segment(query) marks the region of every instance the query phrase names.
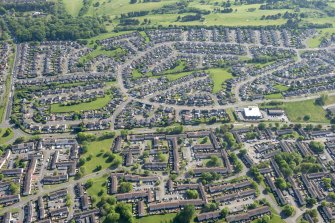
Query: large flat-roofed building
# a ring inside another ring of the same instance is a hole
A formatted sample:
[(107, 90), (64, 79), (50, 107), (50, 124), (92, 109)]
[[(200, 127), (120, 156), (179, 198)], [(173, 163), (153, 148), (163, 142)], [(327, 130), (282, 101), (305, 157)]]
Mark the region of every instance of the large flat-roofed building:
[(248, 107), (243, 109), (243, 114), (245, 119), (261, 119), (262, 117), (262, 115), (258, 107), (256, 106), (248, 106)]

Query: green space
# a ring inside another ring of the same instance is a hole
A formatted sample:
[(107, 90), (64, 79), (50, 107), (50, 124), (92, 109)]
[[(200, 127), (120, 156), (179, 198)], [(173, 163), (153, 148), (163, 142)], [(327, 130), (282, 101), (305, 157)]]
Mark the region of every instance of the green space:
[[(335, 34), (335, 28), (326, 28), (318, 30), (318, 34), (314, 36), (314, 37), (307, 40), (307, 46), (311, 48), (315, 48), (319, 47), (320, 44), (323, 38), (329, 38), (334, 32)], [(321, 18), (317, 18), (319, 19), (312, 21), (315, 22), (319, 22)], [(330, 18), (327, 18), (328, 22), (330, 22), (329, 19)]]
[[(90, 187), (88, 188), (87, 192), (90, 196), (97, 197), (100, 195), (102, 190), (105, 193), (103, 194), (107, 194), (107, 187), (106, 183), (107, 181), (107, 177), (102, 177), (93, 179), (94, 180), (94, 184)], [(96, 199), (94, 203), (95, 204), (100, 200)]]
[(121, 48), (117, 48), (114, 50), (104, 50), (100, 48), (102, 47), (98, 47), (98, 48), (83, 56), (79, 59), (79, 63), (86, 63), (84, 62), (89, 61), (101, 55), (104, 55), (108, 57), (118, 57), (126, 54), (126, 51)]
[(77, 16), (79, 12), (83, 5), (83, 0), (63, 0), (64, 5), (66, 10), (69, 14), (73, 16)]
[(210, 69), (206, 70), (210, 73), (210, 76), (213, 80), (214, 84), (213, 89), (213, 93), (216, 93), (223, 89), (223, 86), (222, 86), (226, 80), (230, 79), (233, 77), (232, 74), (227, 71), (227, 70), (219, 68), (212, 68), (214, 69)]
[(52, 104), (50, 108), (50, 112), (53, 113), (58, 113), (77, 112), (83, 111), (96, 110), (102, 108), (107, 105), (110, 101), (112, 96), (106, 95), (104, 97), (98, 98), (96, 100), (89, 102), (84, 102), (77, 104), (72, 105)]
[(168, 213), (170, 214), (154, 215), (148, 216), (140, 218), (135, 219), (135, 223), (162, 223), (171, 222), (174, 218), (176, 215), (176, 213)]
[(144, 31), (141, 31), (139, 32), (142, 37), (146, 39), (145, 40), (147, 43), (150, 42), (150, 38), (149, 37)]
[(177, 64), (177, 66), (172, 69), (167, 70), (163, 73), (166, 74), (172, 74), (182, 72), (185, 70), (186, 65), (185, 61), (178, 61)]
[[(4, 99), (0, 105), (0, 122), (2, 122), (5, 117), (5, 113), (7, 106), (8, 100), (7, 100), (9, 96), (11, 85), (11, 75), (8, 75), (6, 79), (5, 86), (5, 91), (3, 99), (4, 97)], [(15, 54), (16, 53), (12, 53), (9, 57), (8, 62), (9, 69), (8, 73), (11, 74), (13, 69)]]
[[(158, 2), (140, 2), (133, 4), (130, 3), (130, 1), (120, 0), (107, 1), (103, 0), (94, 0), (91, 5), (86, 15), (90, 16), (105, 15), (109, 15), (113, 17), (118, 16), (119, 16), (123, 13), (126, 13), (136, 11), (143, 11), (156, 9), (160, 8), (165, 5), (175, 3), (179, 1), (175, 0), (162, 0)], [(98, 7), (94, 7), (98, 1), (99, 2), (99, 6)]]
[(286, 91), (290, 88), (288, 87), (287, 86), (278, 84), (279, 85), (276, 85), (273, 87), (282, 92), (285, 91)]
[(173, 81), (188, 75), (192, 73), (193, 72), (182, 72), (178, 73), (165, 75), (168, 79), (168, 80)]
[(99, 140), (91, 142), (89, 142), (84, 146), (87, 148), (87, 152), (80, 157), (86, 160), (83, 166), (84, 167), (87, 174), (91, 173), (95, 172), (94, 171), (97, 167), (97, 165), (101, 165), (101, 169), (105, 169), (110, 167), (111, 163), (109, 162), (108, 161), (108, 156), (104, 156), (104, 153), (109, 152), (113, 142), (113, 139), (106, 139), (102, 140)]
[(283, 99), (284, 98), (282, 94), (280, 93), (272, 93), (274, 94), (265, 95), (265, 98), (268, 99)]
[(285, 103), (284, 106), (285, 111), (290, 121), (295, 122), (302, 122), (305, 116), (310, 116), (310, 118), (307, 122), (328, 123), (329, 123), (329, 121), (326, 117), (326, 113), (324, 109), (321, 106), (315, 105), (315, 100), (311, 99), (311, 100), (300, 101), (292, 102)]
[(267, 108), (280, 108), (284, 109), (287, 116), (288, 116), (289, 120), (293, 122), (322, 123), (327, 123), (331, 122), (326, 118), (326, 112), (323, 108), (323, 107), (315, 104), (315, 99), (311, 99), (307, 100), (290, 102), (284, 102), (283, 104), (273, 105), (267, 105), (263, 106), (263, 105), (260, 107)]
[(4, 128), (1, 128), (0, 131), (0, 145), (4, 145), (5, 144), (14, 137), (14, 133), (12, 129), (8, 128), (8, 130)]
[(135, 68), (132, 72), (132, 77), (135, 79), (141, 78), (143, 76), (142, 73), (141, 73), (136, 69)]
[(330, 105), (335, 103), (335, 96), (327, 96), (325, 103), (325, 105)]

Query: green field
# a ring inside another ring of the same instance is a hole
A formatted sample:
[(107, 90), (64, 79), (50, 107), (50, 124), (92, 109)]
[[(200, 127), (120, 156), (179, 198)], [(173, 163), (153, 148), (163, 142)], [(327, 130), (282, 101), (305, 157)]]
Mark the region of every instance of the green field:
[(210, 73), (210, 76), (213, 80), (214, 84), (213, 89), (213, 93), (216, 93), (223, 89), (222, 85), (223, 85), (225, 81), (232, 78), (233, 77), (232, 74), (227, 71), (227, 70), (219, 68), (213, 68), (215, 69), (210, 69), (206, 70)]
[(105, 96), (101, 98), (97, 98), (97, 99), (91, 102), (85, 102), (73, 105), (65, 106), (64, 106), (60, 104), (52, 104), (50, 108), (51, 113), (58, 113), (77, 112), (84, 111), (95, 110), (99, 109), (105, 106), (110, 102), (112, 96), (106, 95)]
[(171, 222), (176, 215), (175, 213), (168, 213), (170, 214), (157, 215), (153, 215), (140, 218), (135, 219), (135, 223), (167, 223)]
[[(94, 183), (89, 189), (88, 187), (87, 193), (91, 196), (97, 197), (98, 198), (101, 191), (104, 191), (104, 194), (107, 194), (107, 185), (104, 184), (107, 182), (107, 178), (105, 177), (99, 177), (101, 178), (96, 178), (94, 179)], [(95, 205), (99, 200), (97, 199), (95, 202)]]
[(315, 100), (311, 99), (311, 100), (300, 101), (294, 102), (285, 103), (283, 107), (284, 107), (286, 113), (290, 121), (295, 122), (302, 122), (305, 115), (309, 115), (310, 116), (310, 120), (306, 122), (327, 123), (329, 123), (329, 120), (325, 117), (326, 113), (324, 109), (320, 106), (315, 105), (314, 102)]
[(83, 56), (79, 59), (80, 64), (81, 63), (85, 63), (83, 62), (89, 61), (101, 55), (104, 55), (108, 57), (116, 57), (121, 56), (126, 54), (126, 51), (121, 48), (118, 48), (114, 50), (104, 50), (99, 47), (98, 48)]
[(79, 12), (83, 5), (83, 0), (63, 0), (63, 1), (65, 8), (69, 14), (73, 16), (77, 16)]
[(80, 157), (86, 159), (90, 156), (93, 157), (89, 160), (87, 160), (83, 166), (84, 166), (87, 174), (94, 172), (94, 171), (97, 166), (97, 165), (101, 165), (103, 170), (104, 169), (109, 168), (111, 163), (107, 162), (107, 157), (102, 156), (104, 153), (110, 151), (113, 141), (113, 139), (106, 139), (104, 140), (94, 141), (87, 144), (88, 151)]
[(280, 93), (275, 93), (273, 94), (265, 95), (265, 98), (268, 99), (283, 99), (284, 98), (282, 94)]
[[(109, 15), (113, 17), (122, 15), (120, 14), (122, 13), (126, 13), (136, 11), (140, 11), (151, 10), (160, 8), (165, 5), (170, 4), (177, 2), (177, 0), (162, 0), (159, 2), (153, 2), (130, 4), (130, 1), (120, 0), (105, 1), (103, 0), (94, 0), (91, 5), (87, 14), (88, 15), (92, 16), (101, 15)], [(99, 7), (93, 7), (93, 5), (97, 2), (101, 3)]]
[(0, 145), (4, 145), (5, 144), (14, 137), (14, 134), (12, 130), (11, 133), (9, 135), (5, 136), (4, 136), (6, 129), (2, 128), (0, 130)]
[[(307, 46), (311, 48), (315, 48), (319, 47), (320, 44), (323, 38), (328, 38), (332, 35), (331, 34), (335, 33), (335, 28), (326, 28), (318, 31), (319, 33), (315, 36), (314, 37), (307, 40)], [(319, 18), (316, 20), (316, 24), (319, 20), (320, 21), (321, 18)], [(329, 23), (329, 20), (328, 21)]]
[(288, 87), (287, 86), (278, 84), (279, 85), (276, 85), (273, 87), (282, 92), (283, 92), (288, 90), (290, 88)]
[(182, 73), (178, 73), (165, 75), (168, 79), (168, 80), (173, 81), (188, 75), (192, 73), (193, 72), (180, 72)]

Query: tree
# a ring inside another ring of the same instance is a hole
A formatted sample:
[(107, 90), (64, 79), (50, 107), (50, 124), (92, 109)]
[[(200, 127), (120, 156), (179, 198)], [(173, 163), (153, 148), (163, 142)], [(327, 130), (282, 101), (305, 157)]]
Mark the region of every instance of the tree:
[(218, 206), (216, 203), (212, 202), (207, 204), (204, 206), (203, 212), (204, 211), (205, 212), (209, 212), (217, 210)]
[(228, 132), (227, 131), (224, 135), (224, 137), (230, 147), (234, 147), (236, 143), (236, 141), (232, 133)]
[(267, 126), (263, 123), (259, 123), (258, 126), (259, 131), (260, 130), (264, 130), (266, 127)]
[(186, 193), (187, 198), (190, 199), (196, 199), (200, 196), (199, 195), (197, 190), (187, 190)]
[(122, 193), (128, 193), (128, 192), (132, 191), (133, 187), (131, 183), (129, 182), (122, 182), (121, 184), (120, 182), (120, 187), (119, 191)]
[(318, 201), (314, 198), (306, 198), (306, 205), (310, 207), (315, 205), (317, 202)]
[(226, 207), (222, 209), (221, 212), (221, 217), (224, 218), (228, 215), (229, 211), (230, 210)]
[(285, 216), (289, 217), (293, 215), (294, 211), (294, 207), (290, 205), (289, 206), (288, 204), (284, 206), (282, 211)]
[(120, 214), (115, 212), (114, 210), (113, 212), (109, 213), (106, 218), (106, 222), (111, 223), (118, 223), (120, 219)]
[(207, 167), (217, 167), (222, 166), (222, 161), (218, 156), (214, 155), (213, 154), (210, 158), (210, 159), (206, 164)]
[(309, 121), (311, 117), (309, 116), (311, 115), (305, 115), (303, 118), (304, 121)]
[(19, 193), (19, 186), (18, 185), (14, 183), (10, 183), (10, 187), (9, 187), (12, 194), (14, 194), (14, 195)]
[(326, 95), (322, 95), (322, 96), (318, 98), (315, 100), (315, 104), (320, 106), (324, 106), (327, 100), (328, 96)]
[(132, 207), (130, 204), (125, 204), (127, 203), (119, 202), (115, 207), (115, 212), (119, 213), (120, 217), (120, 221), (118, 222), (131, 223), (133, 222)]
[(335, 193), (333, 192), (329, 192), (328, 196), (330, 196), (328, 197), (334, 201), (335, 201)]
[(173, 223), (190, 223), (194, 214), (195, 214), (195, 209), (193, 205), (186, 205), (183, 210), (182, 210), (178, 213), (174, 219)]
[(281, 177), (277, 177), (279, 178), (276, 178), (275, 183), (278, 188), (282, 190), (288, 189), (287, 188), (287, 184), (285, 180)]
[(311, 141), (309, 145), (312, 151), (317, 154), (323, 153), (323, 152), (325, 148), (323, 144), (321, 142)]
[(86, 182), (85, 186), (86, 188), (90, 188), (94, 183), (95, 182), (91, 179), (90, 179)]

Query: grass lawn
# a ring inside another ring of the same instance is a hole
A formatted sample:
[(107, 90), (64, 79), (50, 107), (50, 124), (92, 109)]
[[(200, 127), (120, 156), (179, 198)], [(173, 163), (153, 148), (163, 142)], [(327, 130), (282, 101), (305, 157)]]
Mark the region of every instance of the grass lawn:
[(14, 134), (12, 130), (11, 132), (8, 136), (4, 136), (6, 130), (7, 129), (4, 128), (0, 129), (0, 145), (6, 144), (6, 143), (14, 137)]
[(276, 85), (273, 87), (282, 92), (285, 91), (286, 91), (290, 88), (288, 87), (287, 86), (278, 84), (279, 85)]
[(112, 96), (106, 95), (105, 96), (101, 98), (97, 98), (97, 99), (91, 102), (85, 102), (74, 105), (67, 106), (63, 106), (60, 104), (52, 104), (50, 108), (51, 113), (57, 113), (76, 112), (83, 111), (94, 110), (99, 109), (105, 106), (110, 102)]
[(66, 10), (69, 14), (73, 16), (77, 16), (79, 12), (83, 5), (83, 0), (63, 0), (64, 5)]
[(141, 78), (143, 76), (142, 73), (141, 73), (136, 69), (135, 68), (132, 72), (132, 77), (135, 79)]
[(210, 69), (206, 70), (210, 73), (210, 75), (213, 80), (214, 84), (213, 89), (213, 93), (216, 93), (223, 89), (223, 87), (222, 86), (225, 81), (232, 78), (233, 77), (232, 74), (227, 71), (227, 70), (219, 68), (213, 68), (215, 69)]
[[(311, 48), (315, 48), (319, 47), (319, 46), (321, 42), (324, 37), (328, 38), (332, 35), (331, 34), (335, 33), (335, 28), (326, 28), (319, 30), (319, 34), (315, 36), (314, 37), (307, 40), (307, 46)], [(315, 19), (314, 18), (313, 23), (317, 22), (315, 21), (321, 21), (319, 20), (323, 18), (318, 18), (317, 20)], [(328, 20), (328, 24), (330, 21), (331, 20)], [(328, 17), (327, 19), (329, 19)]]
[[(109, 167), (110, 167), (110, 163), (107, 162), (107, 157), (103, 157), (103, 153), (110, 151), (113, 141), (113, 139), (106, 139), (104, 140), (95, 141), (87, 143), (87, 147), (88, 149), (86, 153), (81, 156), (83, 158), (87, 160), (85, 163), (83, 166), (85, 167), (86, 171), (87, 174), (92, 173), (96, 169), (97, 165), (101, 165), (103, 170)], [(88, 159), (89, 156), (93, 157), (89, 160), (86, 159)]]
[(150, 38), (148, 36), (144, 31), (140, 31), (140, 35), (144, 38), (145, 38), (145, 40), (147, 43), (150, 42)]
[(177, 66), (175, 68), (168, 70), (165, 71), (164, 74), (172, 74), (182, 72), (184, 71), (186, 65), (184, 61), (179, 61)]
[(328, 105), (335, 104), (335, 96), (328, 96), (326, 101), (325, 104), (326, 105)]
[[(165, 5), (170, 4), (177, 2), (179, 1), (175, 0), (162, 0), (158, 2), (149, 2), (145, 3), (143, 2), (139, 2), (135, 4), (130, 4), (130, 1), (120, 0), (104, 1), (106, 0), (94, 0), (91, 5), (87, 14), (87, 15), (91, 16), (102, 15), (109, 15), (113, 17), (118, 16), (120, 16), (123, 12), (123, 14), (127, 14), (128, 12), (139, 11), (143, 11), (156, 9), (160, 8)], [(97, 3), (95, 2), (100, 2), (100, 6), (98, 7), (93, 7), (94, 3)]]
[(329, 120), (325, 117), (326, 113), (324, 109), (320, 106), (318, 106), (314, 104), (315, 100), (311, 98), (311, 100), (300, 101), (284, 103), (283, 107), (290, 121), (295, 122), (302, 122), (305, 115), (309, 115), (311, 119), (306, 122), (328, 123), (329, 123)]
[[(93, 197), (99, 198), (101, 196), (100, 192), (103, 191), (104, 191), (105, 196), (107, 193), (107, 184), (106, 186), (107, 178), (105, 177), (102, 177), (93, 179), (94, 180), (94, 184), (89, 188), (88, 187), (87, 193), (91, 196), (95, 196)], [(93, 204), (96, 204), (101, 199), (96, 199), (95, 203)]]
[(10, 75), (12, 72), (14, 63), (15, 55), (14, 53), (11, 53), (10, 57), (9, 55), (8, 63), (9, 69), (8, 74), (9, 74), (6, 79), (5, 86), (5, 88), (4, 99), (0, 105), (0, 122), (2, 122), (5, 117), (5, 112), (8, 101), (7, 99), (8, 99), (10, 91), (11, 85), (11, 75)]
[(275, 93), (273, 94), (265, 95), (265, 98), (268, 99), (283, 99), (284, 98), (282, 94), (280, 93)]
[(169, 81), (173, 81), (180, 78), (188, 75), (192, 73), (193, 72), (180, 72), (182, 73), (171, 74), (165, 75), (168, 79)]
[(140, 218), (137, 218), (135, 219), (135, 223), (167, 223), (171, 222), (176, 215), (176, 213), (168, 213), (170, 214), (154, 215), (148, 216)]

